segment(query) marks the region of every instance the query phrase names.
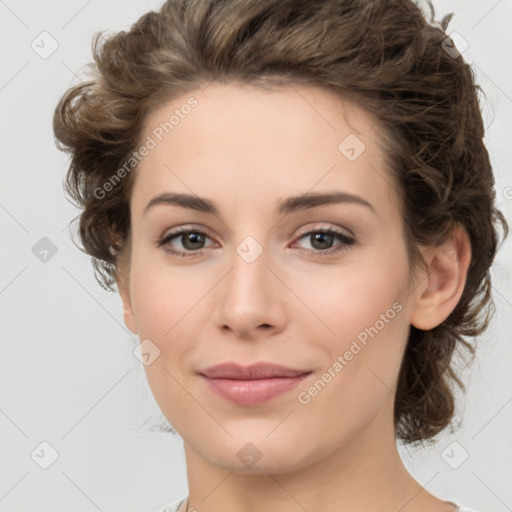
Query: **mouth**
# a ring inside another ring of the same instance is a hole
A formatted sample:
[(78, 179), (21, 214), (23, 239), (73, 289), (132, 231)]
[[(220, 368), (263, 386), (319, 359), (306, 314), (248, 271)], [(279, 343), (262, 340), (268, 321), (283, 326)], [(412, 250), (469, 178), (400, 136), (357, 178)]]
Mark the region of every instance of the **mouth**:
[(309, 370), (298, 370), (271, 363), (259, 363), (246, 367), (233, 363), (223, 363), (223, 364), (208, 368), (198, 373), (211, 391), (223, 398), (239, 405), (255, 405), (264, 403), (295, 388), (313, 372)]

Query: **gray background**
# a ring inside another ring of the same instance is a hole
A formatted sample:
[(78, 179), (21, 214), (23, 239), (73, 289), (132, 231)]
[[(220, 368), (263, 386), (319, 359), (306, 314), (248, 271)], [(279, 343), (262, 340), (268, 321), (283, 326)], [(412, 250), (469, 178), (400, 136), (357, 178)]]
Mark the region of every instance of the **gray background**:
[[(0, 360), (0, 429), (2, 453), (0, 464), (0, 511), (152, 511), (188, 493), (181, 438), (150, 429), (162, 418), (149, 390), (143, 368), (133, 353), (138, 341), (124, 326), (120, 298), (101, 289), (94, 279), (89, 259), (72, 244), (68, 224), (78, 212), (65, 199), (61, 186), (68, 160), (54, 146), (51, 122), (54, 107), (65, 90), (83, 79), (85, 66), (91, 59), (91, 41), (95, 31), (127, 29), (142, 14), (161, 5), (159, 0), (80, 0), (56, 1), (0, 0), (0, 112), (1, 175), (0, 214), (2, 237), (0, 292), (2, 337)], [(484, 511), (512, 511), (512, 367), (512, 343), (511, 235), (501, 251), (492, 270), (497, 316), (488, 332), (481, 339), (478, 362), (460, 373), (468, 386), (467, 398), (459, 400), (460, 429), (453, 433), (447, 431), (433, 447), (402, 449), (404, 461), (415, 477), (432, 493)], [(473, 65), (487, 97), (484, 112), (487, 129), (486, 141), (495, 168), (498, 203), (511, 223), (512, 211), (512, 145), (510, 141), (512, 106), (511, 29), (512, 1), (435, 1), (438, 16), (451, 11), (457, 13), (448, 30), (458, 32), (469, 46), (463, 54)], [(40, 467), (52, 462), (52, 449), (59, 455), (47, 469)], [(44, 54), (52, 49), (53, 39), (59, 46), (50, 56)]]

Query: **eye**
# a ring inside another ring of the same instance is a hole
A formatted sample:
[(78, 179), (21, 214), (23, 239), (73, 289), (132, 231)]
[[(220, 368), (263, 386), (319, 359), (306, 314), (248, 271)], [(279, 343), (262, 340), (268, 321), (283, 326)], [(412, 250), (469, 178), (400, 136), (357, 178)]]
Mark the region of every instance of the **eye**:
[[(181, 227), (163, 236), (157, 243), (157, 247), (164, 247), (165, 251), (177, 256), (184, 257), (193, 257), (203, 255), (203, 249), (216, 244), (205, 232), (200, 229), (188, 227)], [(309, 241), (313, 249), (309, 249), (305, 248), (308, 253), (316, 255), (328, 255), (340, 252), (346, 250), (355, 243), (355, 239), (343, 233), (332, 228), (319, 228), (321, 229), (312, 230), (305, 233), (296, 240), (303, 240)], [(207, 240), (213, 241), (211, 245), (205, 245)], [(292, 247), (299, 243), (296, 241)]]
[(313, 249), (306, 249), (310, 254), (325, 255), (336, 253), (347, 249), (355, 243), (355, 239), (331, 228), (322, 228), (320, 229), (310, 231), (301, 236), (298, 240), (302, 240), (304, 239), (310, 243)]
[[(157, 247), (165, 246), (165, 250), (172, 254), (184, 257), (193, 257), (202, 254), (201, 250), (205, 248), (206, 239), (211, 240), (205, 232), (199, 229), (185, 228), (180, 228), (167, 234), (157, 242)], [(171, 243), (175, 239), (174, 248)]]

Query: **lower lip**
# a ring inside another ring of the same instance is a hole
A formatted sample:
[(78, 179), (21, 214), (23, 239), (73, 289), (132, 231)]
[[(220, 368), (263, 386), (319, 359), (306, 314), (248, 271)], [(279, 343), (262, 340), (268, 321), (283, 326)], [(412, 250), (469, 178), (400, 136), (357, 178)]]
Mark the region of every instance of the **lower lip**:
[(202, 377), (207, 383), (211, 390), (222, 397), (239, 405), (255, 405), (264, 403), (280, 395), (297, 387), (310, 373), (293, 378), (284, 377), (252, 380), (243, 380), (223, 379)]

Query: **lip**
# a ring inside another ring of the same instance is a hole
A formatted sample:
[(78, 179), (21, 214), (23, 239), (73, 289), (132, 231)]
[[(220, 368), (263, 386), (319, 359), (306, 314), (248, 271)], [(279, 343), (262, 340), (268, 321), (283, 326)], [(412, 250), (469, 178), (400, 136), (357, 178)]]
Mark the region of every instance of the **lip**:
[(198, 372), (208, 386), (210, 390), (222, 397), (239, 405), (254, 405), (266, 402), (297, 387), (311, 372), (310, 370), (298, 370), (271, 363), (262, 362), (247, 366), (242, 366), (235, 363), (224, 363)]

